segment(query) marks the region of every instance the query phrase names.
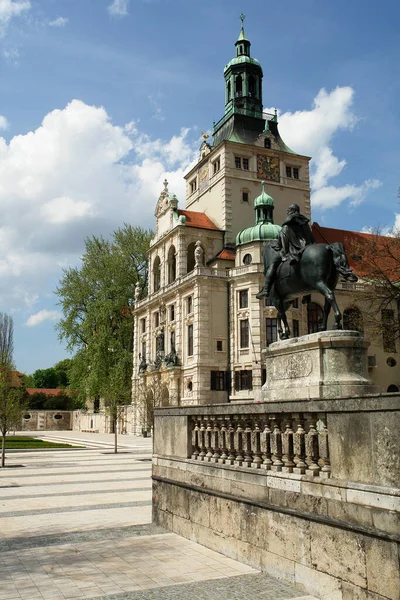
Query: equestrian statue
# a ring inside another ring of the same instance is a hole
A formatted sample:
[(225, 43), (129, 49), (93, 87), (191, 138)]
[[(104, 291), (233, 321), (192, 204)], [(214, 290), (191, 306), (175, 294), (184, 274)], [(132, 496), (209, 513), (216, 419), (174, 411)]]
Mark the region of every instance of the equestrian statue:
[(265, 281), (263, 288), (256, 296), (260, 299), (268, 296), (278, 312), (278, 330), (280, 339), (287, 339), (291, 336), (286, 316), (286, 311), (298, 295), (305, 295), (309, 298), (309, 293), (315, 290), (321, 293), (325, 298), (323, 317), (319, 330), (325, 332), (329, 313), (332, 307), (334, 314), (334, 329), (341, 329), (342, 316), (336, 301), (334, 291), (340, 276), (350, 282), (356, 282), (358, 278), (349, 266), (343, 245), (337, 242), (330, 244), (316, 243), (309, 225), (309, 219), (301, 214), (298, 204), (293, 204), (288, 207), (287, 216), (277, 239), (271, 242), (265, 242), (263, 249), (263, 257)]

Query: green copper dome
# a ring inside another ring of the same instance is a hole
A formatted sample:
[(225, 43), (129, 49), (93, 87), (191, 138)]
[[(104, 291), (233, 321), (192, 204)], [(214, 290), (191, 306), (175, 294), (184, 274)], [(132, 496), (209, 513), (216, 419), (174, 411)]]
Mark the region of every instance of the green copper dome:
[(264, 187), (265, 183), (266, 182), (262, 181), (262, 191), (260, 195), (254, 200), (254, 206), (255, 208), (261, 206), (274, 206), (274, 201), (272, 197), (268, 194), (265, 192)]
[(224, 73), (231, 67), (235, 65), (239, 65), (247, 63), (250, 64), (255, 65), (261, 69), (261, 67), (260, 62), (256, 59), (252, 57), (245, 55), (241, 55), (234, 58), (226, 65), (224, 69)]
[(273, 219), (274, 202), (273, 198), (266, 193), (264, 189), (265, 182), (263, 180), (262, 185), (262, 193), (254, 200), (254, 207), (256, 214), (256, 222), (254, 226), (246, 228), (237, 234), (236, 239), (236, 246), (237, 246), (257, 241), (269, 241), (277, 239), (281, 230), (280, 226), (274, 224)]

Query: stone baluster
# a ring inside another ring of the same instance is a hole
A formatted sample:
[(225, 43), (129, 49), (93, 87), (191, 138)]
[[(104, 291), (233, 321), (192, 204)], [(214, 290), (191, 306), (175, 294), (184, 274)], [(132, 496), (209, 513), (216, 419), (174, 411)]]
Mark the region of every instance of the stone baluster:
[(235, 446), (235, 426), (233, 421), (230, 421), (229, 424), (228, 428), (229, 450), (228, 458), (226, 462), (231, 465), (233, 465), (236, 457)]
[(316, 418), (314, 414), (312, 414), (309, 420), (309, 430), (306, 436), (306, 461), (307, 465), (306, 474), (314, 476), (319, 476), (320, 468), (318, 464), (319, 456), (318, 439), (319, 435), (316, 429)]
[(199, 459), (203, 461), (206, 455), (206, 440), (205, 442), (206, 427), (205, 422), (202, 418), (200, 425), (200, 432), (199, 430), (200, 437), (200, 441), (199, 445), (200, 447), (200, 451), (198, 457)]
[(214, 423), (213, 433), (212, 434), (213, 442), (213, 446), (214, 452), (212, 458), (212, 462), (218, 463), (220, 456), (220, 428), (217, 419)]
[(265, 470), (270, 470), (273, 464), (272, 460), (271, 443), (271, 430), (269, 425), (269, 421), (267, 420), (263, 431), (261, 434), (261, 449), (263, 461), (262, 466)]
[(235, 437), (235, 441), (236, 457), (234, 463), (237, 466), (241, 466), (244, 460), (243, 449), (243, 435), (244, 431), (241, 424), (240, 420), (237, 424), (236, 428)]
[(207, 452), (205, 456), (205, 460), (209, 462), (213, 456), (212, 438), (213, 428), (213, 423), (210, 419), (207, 423), (206, 432), (206, 444)]
[(294, 456), (293, 440), (292, 419), (291, 415), (288, 415), (285, 419), (286, 423), (285, 430), (282, 436), (282, 460), (284, 465), (282, 469), (283, 472), (292, 473), (295, 465), (293, 460)]
[(251, 435), (251, 441), (253, 456), (253, 461), (251, 465), (254, 468), (260, 468), (263, 461), (262, 457), (261, 448), (261, 431), (258, 422), (255, 422), (253, 428)]
[(252, 429), (249, 422), (247, 422), (243, 433), (244, 447), (244, 459), (243, 466), (251, 467), (253, 459), (251, 439), (252, 433)]
[(319, 415), (319, 420), (321, 421), (322, 425), (318, 440), (319, 442), (319, 455), (323, 465), (320, 472), (321, 477), (329, 478), (331, 475), (331, 468), (329, 452), (329, 448), (328, 431), (326, 423), (326, 414), (323, 415)]
[(191, 454), (192, 459), (197, 460), (200, 451), (199, 444), (199, 433), (200, 429), (199, 424), (197, 419), (194, 420), (194, 425), (192, 431), (192, 456)]
[(227, 440), (229, 436), (229, 423), (224, 419), (223, 418), (220, 429), (221, 447), (221, 454), (219, 458), (219, 462), (224, 464), (228, 458)]
[(272, 461), (273, 463), (271, 469), (277, 472), (282, 470), (283, 463), (281, 459), (282, 459), (282, 434), (277, 419), (273, 414), (270, 418), (272, 427), (271, 440)]
[(305, 474), (307, 466), (305, 459), (305, 447), (306, 433), (304, 429), (304, 418), (302, 414), (299, 414), (297, 421), (297, 430), (294, 434), (294, 460), (295, 466), (292, 471), (297, 474)]

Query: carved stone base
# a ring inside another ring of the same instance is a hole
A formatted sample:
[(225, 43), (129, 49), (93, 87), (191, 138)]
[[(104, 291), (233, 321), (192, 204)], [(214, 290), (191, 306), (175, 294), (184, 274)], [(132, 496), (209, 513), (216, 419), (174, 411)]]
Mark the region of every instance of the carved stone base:
[(326, 331), (273, 343), (265, 351), (267, 379), (261, 391), (261, 400), (268, 401), (311, 399), (332, 399), (377, 393), (376, 386), (372, 385), (367, 368), (367, 349), (370, 343), (365, 341), (361, 334), (355, 331)]

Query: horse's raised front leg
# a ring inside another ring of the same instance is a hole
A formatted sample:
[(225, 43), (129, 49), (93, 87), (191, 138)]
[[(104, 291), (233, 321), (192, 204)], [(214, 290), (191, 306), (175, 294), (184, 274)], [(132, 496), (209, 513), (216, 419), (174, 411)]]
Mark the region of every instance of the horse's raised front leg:
[(325, 301), (324, 314), (323, 321), (321, 327), (321, 331), (325, 331), (327, 328), (327, 322), (329, 313), (331, 307), (334, 312), (334, 324), (333, 329), (342, 329), (342, 323), (341, 325), (342, 316), (337, 304), (334, 292), (323, 282), (319, 282), (315, 285), (315, 289), (321, 293), (325, 297)]

